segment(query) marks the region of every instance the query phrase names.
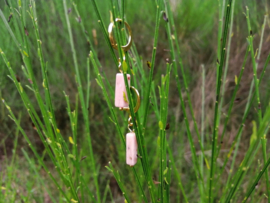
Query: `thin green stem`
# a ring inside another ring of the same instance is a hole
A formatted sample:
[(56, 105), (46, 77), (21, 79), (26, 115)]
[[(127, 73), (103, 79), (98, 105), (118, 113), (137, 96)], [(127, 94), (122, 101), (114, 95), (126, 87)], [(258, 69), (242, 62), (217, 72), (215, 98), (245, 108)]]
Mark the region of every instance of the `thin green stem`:
[[(222, 82), (222, 87), (221, 94), (219, 114), (219, 121), (220, 123), (220, 119), (223, 105), (225, 89), (226, 85), (227, 77), (228, 67), (230, 56), (231, 41), (232, 37), (233, 26), (234, 12), (235, 4), (235, 0), (233, 0), (232, 3), (231, 20), (229, 34), (228, 46), (227, 50), (225, 66)], [(224, 126), (226, 126), (225, 124)]]
[(164, 171), (166, 170), (165, 167), (167, 165), (166, 144), (166, 126), (167, 120), (168, 100), (169, 88), (170, 78), (170, 74), (171, 68), (169, 64), (167, 64), (167, 72), (165, 76), (162, 76), (162, 83), (160, 88), (159, 86), (160, 92), (160, 117), (159, 126), (160, 152), (160, 174), (159, 179), (160, 183), (159, 188), (159, 194), (158, 196), (162, 203), (165, 201), (164, 187), (165, 189), (167, 184), (164, 177), (165, 176)]
[(212, 197), (213, 189), (213, 185), (215, 170), (216, 162), (215, 155), (216, 157), (217, 139), (218, 135), (217, 134), (219, 128), (218, 127), (218, 118), (219, 106), (220, 94), (221, 84), (222, 70), (224, 65), (226, 50), (226, 46), (228, 30), (228, 26), (230, 22), (230, 16), (232, 0), (229, 0), (227, 6), (225, 21), (225, 23), (222, 37), (221, 56), (221, 57), (217, 71), (217, 78), (216, 99), (215, 104), (214, 125), (214, 131), (212, 139), (212, 144), (211, 163), (209, 181), (209, 194), (208, 199), (209, 197), (209, 203), (213, 202), (213, 195)]
[[(202, 66), (202, 103), (201, 110), (202, 108), (201, 115), (201, 143), (204, 148), (204, 127), (205, 107), (204, 109), (205, 101), (205, 68), (203, 64)], [(200, 167), (202, 176), (204, 177), (204, 169), (203, 154), (201, 154)], [(201, 184), (200, 187), (201, 196), (202, 198), (203, 196), (203, 187)], [(201, 197), (201, 203), (202, 201), (203, 203), (202, 199)]]

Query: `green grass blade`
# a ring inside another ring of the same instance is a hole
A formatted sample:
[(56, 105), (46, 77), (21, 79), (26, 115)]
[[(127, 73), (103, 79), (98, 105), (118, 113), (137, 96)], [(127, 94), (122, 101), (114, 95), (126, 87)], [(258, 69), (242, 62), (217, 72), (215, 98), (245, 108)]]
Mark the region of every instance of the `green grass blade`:
[(211, 164), (210, 170), (209, 185), (209, 194), (208, 199), (209, 197), (209, 203), (213, 202), (213, 195), (212, 197), (213, 189), (213, 184), (215, 171), (216, 161), (215, 157), (216, 155), (217, 142), (218, 122), (218, 113), (220, 96), (221, 82), (222, 72), (224, 64), (226, 51), (226, 46), (228, 30), (228, 26), (231, 21), (230, 20), (230, 14), (231, 10), (232, 0), (228, 0), (225, 18), (225, 22), (222, 36), (221, 57), (220, 61), (218, 65), (217, 73), (217, 77), (216, 98), (215, 104), (214, 125), (214, 131), (212, 139), (212, 143)]

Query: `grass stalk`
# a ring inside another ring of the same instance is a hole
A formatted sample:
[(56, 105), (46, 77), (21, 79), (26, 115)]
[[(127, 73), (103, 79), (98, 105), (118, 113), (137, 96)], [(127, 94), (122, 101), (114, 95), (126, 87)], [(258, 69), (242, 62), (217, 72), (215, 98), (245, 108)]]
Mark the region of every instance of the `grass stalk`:
[(160, 183), (159, 188), (159, 192), (158, 196), (161, 201), (162, 202), (166, 202), (166, 200), (164, 192), (164, 187), (165, 189), (167, 185), (169, 185), (167, 181), (165, 176), (166, 174), (165, 172), (167, 167), (166, 142), (166, 128), (168, 108), (168, 96), (169, 92), (170, 74), (171, 68), (169, 64), (167, 64), (167, 70), (166, 75), (162, 77), (162, 83), (160, 88), (159, 86), (160, 94), (160, 118), (159, 125), (160, 153), (160, 162), (159, 181)]
[[(223, 24), (224, 15), (226, 8), (225, 4), (227, 3), (227, 0), (219, 0), (218, 3), (219, 8), (218, 29), (218, 33), (217, 50), (217, 60), (220, 60), (222, 56), (222, 44), (223, 38), (222, 34)], [(217, 63), (216, 70), (217, 68), (216, 79), (216, 84), (218, 84), (219, 76), (219, 63)]]
[[(204, 109), (205, 101), (205, 68), (203, 64), (202, 66), (202, 103), (201, 110), (202, 108), (201, 115), (201, 143), (204, 148), (204, 127), (205, 107)], [(202, 176), (203, 178), (204, 176), (204, 161), (203, 154), (201, 154), (200, 164), (200, 168)], [(201, 197), (203, 197), (203, 187), (201, 184), (200, 187)], [(201, 201), (202, 203), (202, 200)]]
[(216, 99), (215, 105), (214, 124), (214, 131), (212, 139), (212, 144), (211, 163), (209, 181), (209, 194), (208, 199), (209, 197), (209, 203), (213, 202), (212, 192), (213, 194), (213, 185), (215, 170), (216, 162), (215, 155), (216, 157), (217, 140), (218, 134), (217, 136), (218, 128), (218, 113), (220, 96), (221, 82), (222, 72), (225, 59), (226, 50), (226, 46), (228, 30), (228, 26), (230, 22), (230, 16), (232, 0), (229, 0), (227, 4), (226, 14), (225, 18), (225, 22), (223, 31), (222, 40), (221, 53), (221, 57), (220, 61), (218, 65), (217, 74), (217, 78)]
[[(219, 119), (219, 123), (220, 121), (220, 120), (222, 109), (224, 99), (225, 89), (227, 79), (227, 75), (229, 62), (230, 56), (231, 40), (233, 36), (233, 23), (234, 15), (235, 1), (233, 0), (232, 3), (231, 18), (231, 22), (229, 26), (229, 35), (227, 52), (226, 57), (227, 55), (226, 59), (224, 71), (223, 77), (222, 82), (223, 80), (222, 86), (220, 102)], [(224, 126), (226, 126), (225, 124)]]
[(124, 21), (125, 19), (125, 0), (121, 0), (121, 17)]

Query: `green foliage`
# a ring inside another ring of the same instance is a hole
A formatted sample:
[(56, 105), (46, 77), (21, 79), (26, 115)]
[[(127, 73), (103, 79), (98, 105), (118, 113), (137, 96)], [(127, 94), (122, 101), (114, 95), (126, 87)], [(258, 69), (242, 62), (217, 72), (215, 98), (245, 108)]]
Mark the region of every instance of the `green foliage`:
[[(88, 0), (61, 1), (7, 0), (5, 4), (0, 6), (0, 28), (1, 32), (0, 45), (0, 95), (2, 99), (0, 106), (1, 115), (0, 119), (4, 124), (0, 129), (5, 131), (6, 136), (0, 144), (5, 154), (4, 169), (0, 171), (0, 202), (91, 202), (202, 202), (246, 202), (251, 196), (251, 202), (262, 194), (270, 197), (268, 169), (270, 161), (266, 137), (268, 132), (270, 115), (269, 98), (263, 98), (263, 90), (261, 83), (270, 59), (269, 52), (260, 75), (258, 71), (260, 57), (262, 53), (267, 17), (261, 17), (262, 5), (250, 0), (246, 2), (251, 9), (251, 16), (248, 8), (243, 11), (242, 4), (233, 0), (221, 1), (149, 1), (106, 1)], [(232, 47), (233, 25), (238, 29), (243, 28), (245, 32), (237, 33), (240, 42), (246, 49), (245, 56), (239, 59), (242, 64), (237, 75), (233, 75), (233, 92), (227, 105), (225, 100), (226, 82), (230, 59), (235, 53)], [(239, 115), (238, 123), (227, 128), (232, 119), (237, 93), (244, 82), (242, 77), (248, 60), (252, 66), (253, 80), (248, 83), (249, 92), (244, 113)], [(114, 87), (114, 77), (121, 62), (127, 93), (122, 96), (129, 102), (129, 114), (113, 107)], [(128, 115), (132, 122), (138, 145), (138, 162), (133, 168), (125, 164), (126, 141), (124, 136), (127, 131)], [(123, 23), (114, 22), (113, 33), (117, 42), (117, 51), (112, 48), (107, 29), (108, 24), (119, 17), (130, 24), (133, 35), (133, 43), (131, 49), (127, 52), (120, 47), (126, 44), (128, 34)], [(243, 130), (254, 105), (256, 109), (253, 124), (252, 133), (248, 133), (248, 145), (239, 152), (240, 142), (245, 142)], [(192, 88), (202, 74), (201, 103), (199, 111), (194, 107)], [(131, 75), (131, 85), (139, 91), (141, 98), (141, 108), (135, 112), (134, 108), (136, 104), (133, 93), (129, 88), (127, 74)], [(215, 71), (216, 76), (211, 91), (205, 92), (210, 71)], [(14, 130), (15, 133), (11, 156), (6, 150), (5, 143)], [(211, 104), (213, 112), (205, 112), (207, 95), (214, 95), (214, 100)], [(254, 32), (260, 32), (260, 44), (256, 43)], [(233, 127), (237, 129), (230, 140), (227, 135)], [(190, 55), (196, 55), (197, 63), (187, 59)], [(196, 75), (192, 67), (198, 65), (202, 67)], [(224, 139), (228, 142), (225, 151), (222, 144)], [(25, 181), (22, 173), (31, 173)], [(262, 186), (255, 192), (255, 188), (259, 181)], [(25, 187), (18, 195), (16, 188)], [(209, 123), (209, 114), (213, 114), (213, 119)], [(257, 165), (255, 159), (260, 159), (262, 163)], [(217, 67), (205, 69), (205, 61), (208, 67)], [(198, 47), (205, 51), (199, 53)], [(172, 106), (179, 101), (178, 107)], [(8, 121), (12, 128), (7, 127)], [(247, 26), (242, 25), (247, 20)], [(167, 58), (165, 63), (161, 58)], [(265, 108), (260, 107), (265, 102)], [(202, 114), (199, 120), (197, 114)]]

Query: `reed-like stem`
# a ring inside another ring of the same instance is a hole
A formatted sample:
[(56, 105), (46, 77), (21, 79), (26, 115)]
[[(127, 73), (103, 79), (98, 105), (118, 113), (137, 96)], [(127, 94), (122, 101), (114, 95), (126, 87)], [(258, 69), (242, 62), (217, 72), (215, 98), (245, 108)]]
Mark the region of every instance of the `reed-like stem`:
[(217, 77), (216, 98), (215, 103), (214, 126), (214, 130), (212, 140), (212, 144), (211, 163), (209, 181), (209, 194), (208, 199), (209, 197), (209, 203), (213, 202), (213, 195), (212, 197), (213, 189), (213, 185), (215, 170), (216, 162), (215, 155), (216, 157), (217, 139), (218, 135), (217, 134), (219, 128), (218, 125), (218, 114), (220, 95), (221, 84), (222, 72), (223, 68), (225, 59), (227, 39), (228, 30), (228, 26), (230, 22), (230, 17), (232, 0), (229, 0), (227, 4), (227, 5), (224, 28), (222, 38), (221, 54), (221, 58), (218, 62)]
[[(231, 42), (233, 35), (234, 13), (235, 4), (235, 0), (233, 0), (232, 3), (231, 18), (231, 22), (229, 26), (229, 36), (227, 48), (226, 59), (224, 71), (222, 82), (222, 86), (221, 95), (219, 110), (219, 121), (220, 123), (222, 109), (223, 105), (225, 90), (227, 79), (227, 75), (229, 64), (230, 55), (231, 47)], [(222, 20), (221, 22), (223, 22)], [(218, 41), (220, 41), (219, 39)], [(224, 126), (226, 126), (225, 124)]]
[[(204, 133), (205, 111), (205, 107), (204, 109), (205, 101), (205, 69), (204, 65), (200, 66), (202, 67), (202, 101), (201, 110), (202, 108), (201, 115), (201, 143), (204, 148)], [(202, 176), (204, 177), (204, 161), (203, 152), (201, 155), (200, 164), (200, 168)], [(201, 184), (200, 186), (200, 190), (201, 196), (202, 197), (204, 196), (203, 192), (203, 188)], [(203, 202), (203, 199), (201, 199), (201, 202)]]

